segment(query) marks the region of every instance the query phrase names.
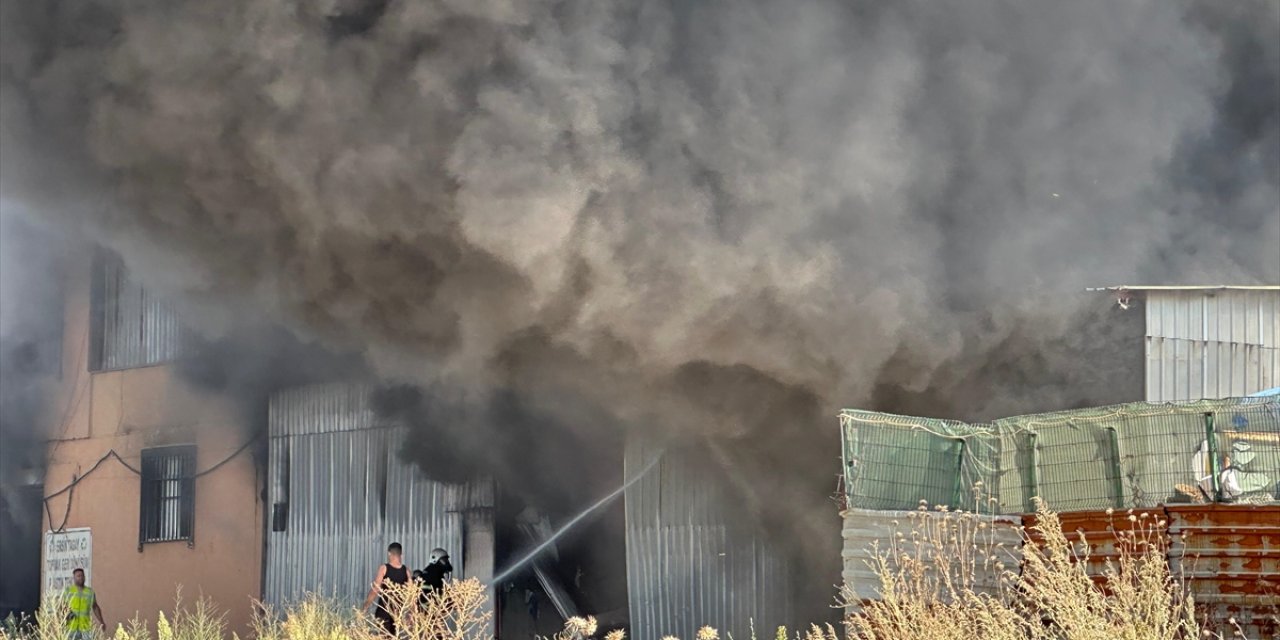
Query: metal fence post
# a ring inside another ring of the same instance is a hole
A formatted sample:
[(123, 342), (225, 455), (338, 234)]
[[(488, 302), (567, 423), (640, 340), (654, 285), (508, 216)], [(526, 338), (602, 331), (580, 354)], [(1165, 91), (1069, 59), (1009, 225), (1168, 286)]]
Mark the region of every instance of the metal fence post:
[(1210, 470), (1212, 477), (1212, 483), (1214, 502), (1222, 502), (1222, 490), (1220, 482), (1220, 463), (1218, 453), (1218, 447), (1214, 419), (1214, 414), (1211, 412), (1205, 412), (1205, 430), (1206, 438), (1210, 460)]
[(1115, 427), (1106, 427), (1111, 451), (1111, 465), (1114, 500), (1114, 506), (1117, 508), (1124, 508), (1125, 504), (1124, 500), (1125, 496), (1124, 490), (1120, 448), (1119, 444), (1118, 433)]
[(1028, 511), (1034, 513), (1036, 510), (1034, 500), (1038, 495), (1038, 469), (1039, 463), (1038, 434), (1035, 432), (1029, 432), (1030, 448), (1030, 467), (1028, 477), (1029, 483), (1029, 487), (1026, 506)]
[(858, 455), (857, 446), (857, 428), (847, 416), (841, 416), (841, 448), (843, 483), (845, 508), (852, 508), (859, 488), (856, 484), (858, 479), (857, 474)]
[(953, 490), (953, 498), (952, 502), (956, 509), (960, 509), (964, 494), (964, 467), (966, 448), (966, 441), (962, 438), (958, 440), (960, 445), (957, 459), (956, 478)]

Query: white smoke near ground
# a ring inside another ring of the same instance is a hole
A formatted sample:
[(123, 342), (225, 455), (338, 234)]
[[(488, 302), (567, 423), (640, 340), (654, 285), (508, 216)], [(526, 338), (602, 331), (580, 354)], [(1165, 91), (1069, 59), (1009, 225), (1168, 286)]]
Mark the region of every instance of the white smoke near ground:
[(151, 285), (181, 295), (206, 333), (225, 333), (247, 306), (309, 338), (360, 351), (383, 378), (430, 384), (445, 380), (481, 404), (493, 389), (514, 389), (554, 413), (567, 393), (629, 425), (738, 437), (820, 438), (840, 405), (878, 406), (927, 393), (932, 408), (974, 417), (1108, 398), (1113, 378), (1080, 368), (1080, 356), (1106, 337), (1085, 286), (1126, 283), (1280, 283), (1280, 6), (1273, 2), (848, 2), (836, 0), (681, 2), (331, 0), (326, 2), (7, 0), (3, 5), (3, 196), (99, 236)]

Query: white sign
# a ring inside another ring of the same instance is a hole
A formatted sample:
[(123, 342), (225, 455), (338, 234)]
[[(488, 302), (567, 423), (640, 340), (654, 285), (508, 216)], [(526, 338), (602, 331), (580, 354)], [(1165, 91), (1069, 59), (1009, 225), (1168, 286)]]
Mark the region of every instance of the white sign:
[(89, 528), (69, 529), (57, 533), (51, 531), (46, 532), (43, 559), (42, 578), (43, 594), (60, 592), (67, 586), (73, 584), (72, 571), (77, 568), (82, 568), (85, 573), (87, 585), (92, 586), (92, 536)]

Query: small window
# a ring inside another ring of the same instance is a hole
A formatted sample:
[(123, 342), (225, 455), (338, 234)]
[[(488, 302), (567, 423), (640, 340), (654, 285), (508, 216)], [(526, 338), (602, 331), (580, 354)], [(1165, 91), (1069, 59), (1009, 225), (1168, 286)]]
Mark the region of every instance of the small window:
[(288, 438), (272, 438), (270, 446), (270, 467), (272, 471), (272, 480), (270, 488), (270, 499), (272, 503), (271, 532), (284, 532), (288, 529), (289, 511), (290, 447)]
[(92, 318), (90, 325), (92, 351), (88, 354), (90, 371), (108, 371), (155, 365), (172, 361), (183, 354), (185, 334), (177, 315), (164, 299), (145, 289), (131, 278), (120, 259), (104, 252), (99, 252), (94, 259), (91, 295)]
[(194, 481), (196, 450), (194, 446), (172, 446), (142, 451), (142, 473), (140, 535), (139, 544), (184, 540), (193, 541), (194, 499)]

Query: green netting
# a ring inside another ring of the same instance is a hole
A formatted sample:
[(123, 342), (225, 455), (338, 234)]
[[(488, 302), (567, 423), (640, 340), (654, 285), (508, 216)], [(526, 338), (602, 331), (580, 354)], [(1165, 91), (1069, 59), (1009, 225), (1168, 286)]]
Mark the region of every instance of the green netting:
[(978, 424), (851, 410), (841, 412), (846, 472), (846, 497), (848, 506), (873, 509), (912, 509), (922, 501), (974, 509), (972, 488), (980, 481), (995, 505), (982, 504), (982, 511), (1017, 513), (1033, 510), (1032, 497), (1042, 497), (1055, 509), (1065, 511), (1153, 506), (1181, 502), (1274, 502), (1280, 499), (1280, 398), (1249, 398), (1166, 404), (1141, 403), (1014, 417)]
[(990, 425), (973, 425), (952, 421), (903, 417), (869, 412), (847, 411), (841, 414), (845, 430), (846, 491), (856, 487), (860, 498), (854, 506), (873, 509), (914, 509), (922, 499), (930, 504), (943, 504), (973, 508), (973, 488), (980, 482), (989, 487), (995, 482), (1000, 464), (1000, 439), (992, 436)]
[(1215, 414), (1215, 424), (1217, 435), (1217, 447), (1224, 461), (1224, 469), (1220, 474), (1218, 491), (1229, 499), (1257, 502), (1280, 500), (1280, 399), (1267, 403), (1257, 403), (1220, 411)]

